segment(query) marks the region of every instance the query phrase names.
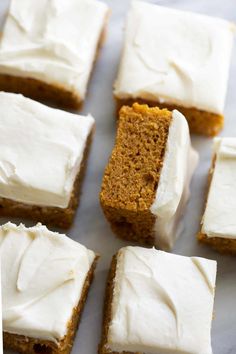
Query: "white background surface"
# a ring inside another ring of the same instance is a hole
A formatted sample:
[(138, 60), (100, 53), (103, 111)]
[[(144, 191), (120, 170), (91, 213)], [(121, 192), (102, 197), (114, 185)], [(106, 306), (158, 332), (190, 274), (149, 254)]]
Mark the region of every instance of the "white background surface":
[[(121, 50), (124, 19), (129, 5), (129, 0), (104, 0), (112, 10), (106, 42), (96, 65), (89, 88), (88, 96), (82, 113), (92, 113), (96, 120), (96, 131), (88, 164), (87, 174), (84, 181), (80, 205), (74, 225), (67, 234), (74, 239), (97, 251), (101, 255), (94, 282), (91, 289), (73, 349), (71, 354), (95, 354), (100, 340), (103, 300), (106, 277), (112, 255), (122, 246), (126, 244), (114, 237), (101, 211), (98, 198), (103, 172), (113, 145), (116, 125), (114, 110), (114, 103), (112, 95), (112, 87), (116, 74)], [(193, 144), (200, 154), (200, 162), (192, 182), (191, 191), (191, 197), (183, 219), (184, 229), (180, 238), (177, 242), (173, 252), (181, 255), (200, 256), (218, 260), (218, 270), (215, 309), (215, 317), (213, 322), (212, 341), (214, 354), (236, 354), (236, 258), (219, 255), (207, 247), (198, 245), (195, 236), (199, 229), (199, 223), (203, 209), (207, 178), (207, 172), (210, 165), (211, 155), (211, 139), (194, 136)], [(182, 9), (195, 11), (236, 21), (236, 0), (156, 0), (155, 3)], [(222, 135), (227, 136), (236, 136), (236, 47), (233, 54), (225, 113), (225, 128)], [(0, 0), (0, 22), (3, 22), (5, 12), (8, 5), (8, 0)], [(32, 0), (32, 7), (34, 2), (39, 0)], [(1, 223), (7, 221), (2, 219)]]

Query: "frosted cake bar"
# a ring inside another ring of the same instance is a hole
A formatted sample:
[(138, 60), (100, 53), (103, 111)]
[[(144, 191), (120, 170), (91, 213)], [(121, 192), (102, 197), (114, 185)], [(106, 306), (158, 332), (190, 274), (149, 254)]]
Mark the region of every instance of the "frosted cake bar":
[(2, 289), (3, 311), (3, 331), (4, 347), (26, 354), (48, 353), (53, 354), (70, 354), (74, 338), (90, 284), (92, 279), (97, 257), (95, 253), (64, 235), (49, 231), (46, 227), (39, 224), (28, 229), (22, 224), (18, 226), (10, 222), (0, 227), (0, 250), (2, 266)]
[(107, 5), (97, 0), (53, 0), (35, 1), (32, 7), (32, 0), (11, 0), (10, 6), (0, 43), (0, 90), (20, 93), (37, 100), (48, 100), (70, 108), (78, 108), (85, 99), (88, 83), (96, 56), (103, 39), (108, 11)]
[(216, 135), (223, 127), (223, 115), (232, 47), (236, 27), (231, 23), (224, 20), (194, 13), (181, 11), (140, 1), (132, 1), (126, 24), (124, 45), (118, 75), (115, 83), (114, 94), (118, 102), (118, 107), (136, 101), (173, 110), (175, 108), (182, 112), (188, 120), (191, 132), (207, 135)]
[(175, 255), (156, 250), (130, 246), (121, 249), (114, 258), (111, 267), (107, 288), (107, 292), (105, 304), (104, 323), (102, 341), (100, 348), (100, 354), (155, 354), (159, 353), (172, 354), (212, 354), (211, 341), (211, 327), (215, 289), (216, 269), (216, 262), (202, 258)]
[(198, 236), (199, 241), (208, 244), (220, 252), (227, 253), (236, 254), (236, 221), (235, 217), (236, 203), (236, 187), (235, 183), (236, 179), (236, 138), (224, 138), (214, 138), (212, 165), (209, 176), (209, 190), (206, 203), (205, 211), (202, 220), (201, 230)]
[(90, 115), (86, 117), (51, 108), (17, 94), (0, 92), (0, 105), (1, 109), (0, 130), (0, 216), (9, 216), (30, 218), (47, 224), (51, 224), (62, 227), (69, 227), (72, 223), (79, 199), (79, 193), (94, 124), (94, 120)]
[(189, 197), (189, 189), (192, 176), (198, 162), (198, 153), (192, 148), (187, 121), (184, 116), (175, 109), (172, 113), (166, 109), (160, 109), (156, 107), (151, 108), (146, 105), (140, 105), (136, 103), (131, 107), (125, 105), (121, 108), (115, 145), (104, 173), (100, 196), (100, 201), (105, 215), (116, 235), (124, 239), (144, 244), (155, 245), (159, 248), (167, 250), (172, 248), (179, 233), (178, 225)]

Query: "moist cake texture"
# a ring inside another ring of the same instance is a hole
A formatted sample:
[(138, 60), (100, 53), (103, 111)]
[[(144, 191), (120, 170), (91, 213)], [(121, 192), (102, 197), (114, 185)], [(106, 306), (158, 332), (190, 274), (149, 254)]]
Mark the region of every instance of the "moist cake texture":
[(48, 0), (37, 1), (33, 8), (31, 0), (11, 0), (10, 6), (0, 43), (0, 90), (24, 94), (24, 95), (37, 100), (48, 100), (64, 107), (79, 108), (85, 98), (88, 83), (99, 48), (103, 41), (108, 10), (107, 5), (97, 0), (86, 0), (82, 1), (72, 0), (52, 1)]
[(118, 107), (138, 101), (138, 102), (170, 109), (177, 109), (184, 114), (189, 123), (190, 130), (195, 133), (211, 136), (218, 134), (222, 128), (224, 120), (223, 115), (232, 47), (235, 30), (235, 26), (231, 23), (222, 19), (207, 16), (178, 10), (140, 1), (133, 1), (127, 18), (123, 50), (118, 75), (115, 83), (114, 94), (118, 103)]
[(209, 175), (209, 190), (206, 203), (205, 211), (202, 220), (200, 233), (197, 235), (200, 242), (205, 243), (222, 253), (236, 254), (236, 224), (234, 212), (236, 209), (236, 189), (235, 185), (236, 173), (236, 138), (229, 138), (214, 138), (212, 166)]
[(153, 249), (148, 249), (128, 246), (119, 250), (113, 260), (107, 285), (107, 290), (105, 302), (102, 342), (99, 349), (99, 354), (142, 354), (146, 353), (153, 354), (159, 353), (174, 354), (184, 353), (189, 354), (212, 354), (211, 341), (211, 327), (215, 289), (216, 269), (216, 262), (198, 257), (186, 257), (167, 253)]
[(61, 234), (49, 231), (46, 227), (39, 224), (28, 229), (22, 224), (18, 226), (8, 223), (0, 227), (0, 247), (2, 270), (3, 331), (4, 348), (15, 350), (20, 353), (31, 354), (40, 353), (59, 354), (69, 354), (72, 348), (74, 338), (88, 290), (91, 282), (97, 258), (96, 254), (78, 243)]
[(2, 138), (0, 142), (0, 215), (5, 216), (29, 217), (39, 221), (64, 227), (68, 227), (71, 223), (76, 210), (79, 198), (78, 194), (94, 123), (94, 119), (90, 115), (85, 117), (50, 108), (20, 95), (0, 92), (1, 117), (0, 130)]
[(189, 128), (191, 133), (202, 135), (205, 135), (210, 137), (215, 136), (223, 129), (224, 125), (224, 115), (216, 114), (193, 108), (184, 107), (176, 104), (162, 103), (158, 101), (147, 99), (134, 98), (132, 99), (122, 99), (116, 98), (117, 106), (117, 112), (124, 105), (132, 106), (132, 104), (136, 102), (140, 104), (147, 104), (151, 107), (155, 107), (157, 106), (161, 109), (167, 109), (171, 111), (176, 109), (183, 114), (186, 118), (188, 122)]
[[(146, 105), (135, 104), (131, 107), (125, 106), (121, 108), (115, 145), (104, 174), (100, 196), (101, 206), (115, 234), (122, 238), (147, 244), (155, 244), (164, 249), (172, 248), (177, 232), (177, 224), (189, 195), (188, 189), (191, 177), (196, 164), (197, 157), (191, 146), (187, 124), (184, 117), (177, 111), (171, 112), (165, 109), (161, 110), (156, 107), (150, 108)], [(189, 157), (193, 159), (189, 167)]]

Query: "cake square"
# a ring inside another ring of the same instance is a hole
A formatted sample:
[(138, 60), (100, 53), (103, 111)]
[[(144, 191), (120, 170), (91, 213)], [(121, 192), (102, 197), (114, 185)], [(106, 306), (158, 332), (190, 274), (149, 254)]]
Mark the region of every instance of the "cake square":
[(166, 109), (161, 109), (135, 103), (132, 107), (125, 106), (121, 108), (115, 145), (103, 177), (100, 195), (100, 201), (105, 215), (116, 235), (124, 239), (150, 245), (155, 245), (160, 248), (167, 250), (173, 247), (175, 240), (178, 236), (177, 227), (185, 206), (189, 197), (189, 185), (198, 160), (198, 155), (191, 145), (188, 125), (186, 120), (182, 114), (175, 109), (172, 113)]
[(133, 1), (127, 19), (123, 51), (117, 79), (115, 83), (114, 94), (118, 102), (118, 107), (136, 101), (172, 110), (175, 108), (184, 114), (189, 124), (191, 132), (210, 136), (218, 134), (223, 126), (223, 114), (233, 40), (235, 29), (234, 25), (225, 20), (194, 13), (182, 11), (139, 1)]
[(209, 175), (209, 190), (204, 214), (202, 220), (201, 230), (198, 236), (199, 241), (208, 244), (218, 251), (224, 253), (236, 254), (236, 222), (235, 218), (236, 202), (236, 188), (235, 184), (236, 178), (236, 138), (223, 137), (225, 138), (214, 138), (212, 165)]
[(17, 94), (0, 92), (0, 105), (1, 109), (0, 126), (0, 216), (23, 217), (65, 228), (71, 225), (79, 200), (79, 194), (87, 156), (95, 120), (90, 115), (86, 117), (51, 108)]
[(76, 109), (80, 107), (85, 98), (89, 79), (100, 47), (103, 41), (108, 10), (107, 5), (97, 0), (59, 0), (50, 0), (38, 1), (32, 6), (32, 0), (11, 0), (10, 6), (0, 43), (0, 90), (23, 94), (28, 97), (38, 100), (52, 102), (64, 107)]
[(107, 293), (105, 303), (103, 335), (100, 347), (100, 354), (143, 354), (147, 353), (154, 354), (160, 353), (171, 354), (212, 354), (211, 341), (211, 325), (213, 312), (216, 272), (216, 262), (198, 257), (188, 257), (170, 254), (154, 249), (149, 249), (129, 246), (121, 249), (113, 259), (107, 286)]
[(38, 224), (33, 227), (27, 228), (22, 224), (18, 226), (10, 222), (0, 227), (0, 249), (2, 268), (3, 329), (4, 348), (12, 349), (18, 352), (28, 354), (44, 353), (51, 354), (70, 354), (74, 338), (93, 275), (97, 257), (95, 253), (64, 235), (49, 231), (45, 226)]

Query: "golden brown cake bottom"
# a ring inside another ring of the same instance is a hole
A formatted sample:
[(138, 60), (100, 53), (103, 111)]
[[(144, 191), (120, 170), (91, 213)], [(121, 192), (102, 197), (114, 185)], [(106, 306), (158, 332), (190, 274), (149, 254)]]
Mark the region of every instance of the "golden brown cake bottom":
[(32, 205), (15, 201), (10, 199), (4, 198), (0, 198), (0, 216), (17, 217), (29, 219), (45, 224), (48, 226), (54, 226), (64, 228), (69, 228), (73, 221), (79, 202), (79, 198), (81, 190), (82, 185), (82, 181), (85, 173), (87, 160), (93, 134), (93, 130), (87, 139), (86, 146), (80, 168), (75, 181), (69, 204), (67, 208), (63, 208), (47, 206), (42, 206)]
[[(200, 231), (197, 235), (198, 242), (208, 245), (214, 249), (215, 250), (223, 254), (229, 254), (236, 255), (236, 240), (234, 239), (215, 237), (209, 237), (205, 234)], [(214, 156), (212, 160), (212, 164), (209, 172), (208, 179), (208, 188), (207, 188), (205, 208), (206, 208), (207, 199), (209, 194), (210, 187), (214, 171), (216, 156)]]
[(92, 282), (97, 260), (97, 256), (88, 273), (84, 283), (80, 300), (76, 308), (74, 308), (72, 316), (68, 324), (67, 329), (67, 333), (64, 338), (60, 340), (57, 344), (51, 341), (38, 339), (10, 333), (6, 332), (3, 332), (3, 341), (4, 349), (11, 349), (19, 353), (24, 354), (68, 354), (71, 352), (74, 340), (75, 335), (79, 324), (80, 319), (86, 300), (91, 283)]
[(177, 109), (179, 111), (184, 115), (188, 122), (191, 133), (209, 136), (216, 136), (223, 129), (224, 123), (224, 119), (223, 115), (216, 114), (208, 112), (194, 108), (188, 108), (176, 105), (172, 105), (165, 103), (162, 104), (156, 101), (156, 102), (149, 100), (139, 99), (141, 98), (133, 99), (120, 99), (116, 98), (117, 104), (117, 111), (124, 105), (131, 105), (135, 102), (148, 104), (150, 106), (157, 106), (160, 108), (166, 108), (169, 110)]
[[(49, 102), (57, 105), (63, 108), (72, 109), (78, 109), (82, 108), (83, 103), (83, 99), (75, 92), (67, 89), (61, 85), (57, 84), (50, 84), (40, 80), (29, 77), (23, 77), (0, 73), (0, 91), (10, 92), (15, 93), (20, 93), (29, 98), (42, 102)], [(98, 42), (96, 53), (94, 59), (93, 67), (91, 71), (90, 76), (91, 77), (97, 59), (101, 48), (104, 42), (105, 38), (106, 31), (106, 27), (108, 15), (104, 22), (104, 26), (101, 32), (100, 38)]]

